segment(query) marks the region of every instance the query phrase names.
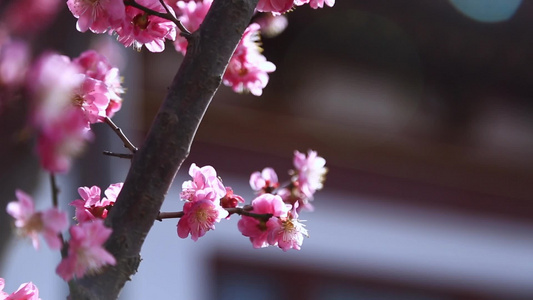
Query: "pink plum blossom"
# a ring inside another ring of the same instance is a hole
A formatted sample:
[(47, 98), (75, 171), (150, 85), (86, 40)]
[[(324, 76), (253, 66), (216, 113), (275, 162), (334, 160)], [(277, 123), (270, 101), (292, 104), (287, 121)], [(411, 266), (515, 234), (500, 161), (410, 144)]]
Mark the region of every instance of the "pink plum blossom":
[(309, 4), (313, 9), (322, 8), (324, 7), (324, 3), (325, 4), (330, 7), (333, 7), (335, 3), (335, 0), (295, 0), (295, 5), (300, 6), (309, 3)]
[(73, 100), (75, 105), (81, 108), (87, 120), (90, 124), (101, 122), (106, 116), (106, 109), (109, 104), (109, 99), (107, 96), (108, 92), (107, 87), (103, 82), (86, 76), (82, 74), (77, 74), (84, 78), (82, 85), (74, 92)]
[(42, 127), (38, 135), (37, 150), (42, 167), (50, 172), (57, 173), (65, 173), (70, 169), (73, 158), (81, 153), (85, 146), (87, 141), (92, 140), (92, 134), (87, 126), (88, 124), (82, 111), (74, 108), (65, 110), (61, 119), (58, 119)]
[(15, 220), (15, 225), (21, 235), (31, 237), (35, 249), (39, 249), (39, 243), (38, 234), (42, 234), (49, 247), (54, 250), (60, 249), (62, 245), (61, 241), (58, 235), (68, 226), (67, 216), (65, 212), (63, 212), (56, 208), (52, 208), (41, 212), (35, 212), (33, 199), (21, 190), (16, 190), (17, 201), (10, 202), (7, 206), (7, 211)]
[(254, 21), (260, 25), (261, 35), (267, 37), (271, 38), (277, 36), (283, 32), (287, 28), (288, 24), (288, 18), (284, 15), (276, 15), (267, 13), (262, 15)]
[(83, 82), (83, 77), (78, 75), (80, 71), (79, 67), (71, 62), (68, 57), (51, 52), (41, 55), (29, 72), (27, 82), (27, 86), (33, 99), (32, 125), (37, 128), (46, 127), (50, 124), (57, 124), (59, 119), (64, 118), (65, 111), (70, 109), (73, 103), (72, 98), (74, 91), (80, 87)]
[(233, 189), (230, 187), (226, 187), (226, 195), (222, 198), (220, 199), (220, 203), (223, 208), (236, 208), (239, 203), (243, 203), (245, 202), (244, 198), (238, 195), (234, 194)]
[(180, 238), (187, 238), (190, 234), (192, 239), (195, 241), (200, 237), (204, 236), (207, 231), (215, 229), (215, 223), (228, 216), (228, 212), (219, 205), (210, 199), (200, 199), (193, 202), (187, 202), (184, 204), (183, 211), (184, 214), (179, 221), (177, 225), (177, 233)]
[(269, 244), (268, 237), (272, 230), (279, 227), (278, 223), (280, 218), (286, 217), (290, 207), (284, 203), (280, 196), (269, 194), (262, 194), (251, 202), (253, 209), (249, 212), (259, 214), (272, 214), (272, 217), (266, 222), (257, 219), (253, 217), (246, 216), (242, 216), (238, 223), (238, 229), (243, 235), (249, 237), (254, 248), (258, 248), (267, 247)]
[(278, 218), (275, 223), (268, 236), (268, 243), (272, 245), (276, 245), (284, 251), (288, 251), (290, 249), (294, 249), (299, 250), (303, 242), (303, 238), (304, 236), (308, 237), (308, 233), (303, 224), (297, 219), (298, 215), (294, 209), (293, 211), (289, 213), (287, 217)]
[(121, 79), (118, 68), (112, 66), (106, 57), (94, 50), (88, 50), (81, 53), (79, 57), (73, 59), (73, 63), (79, 67), (82, 73), (91, 78), (104, 82), (108, 91), (107, 97), (112, 101), (121, 102), (120, 94), (124, 93), (124, 89), (121, 85)]
[(284, 13), (290, 10), (294, 5), (294, 0), (259, 0), (256, 9), (261, 12), (270, 12), (279, 14), (280, 13)]
[(85, 222), (75, 226), (71, 226), (69, 231), (71, 238), (69, 242), (68, 256), (62, 260), (56, 269), (57, 274), (66, 281), (70, 280), (74, 277), (81, 278), (88, 273), (90, 274), (97, 273), (106, 265), (116, 265), (116, 260), (103, 246), (104, 242), (108, 239), (112, 232), (112, 230), (104, 226), (103, 220), (97, 219), (92, 222)]
[(114, 203), (116, 200), (123, 186), (123, 183), (121, 182), (113, 184), (111, 184), (104, 192), (104, 194), (109, 202), (110, 203)]
[(272, 193), (275, 189), (279, 187), (278, 177), (275, 171), (271, 168), (266, 167), (260, 172), (255, 172), (251, 174), (249, 182), (252, 189), (257, 192), (262, 193)]
[[(164, 50), (165, 46), (165, 38), (174, 41), (177, 33), (176, 26), (173, 22), (163, 18), (149, 14), (131, 6), (126, 6), (126, 18), (119, 27), (115, 29), (118, 36), (118, 41), (127, 47), (133, 45), (134, 49), (140, 50), (144, 44), (150, 52), (160, 52)], [(166, 13), (164, 7), (158, 1), (148, 0), (139, 0), (136, 2), (155, 11)]]
[[(176, 11), (179, 16), (178, 18), (187, 29), (191, 32), (198, 30), (212, 4), (213, 0), (205, 0), (201, 1), (177, 1), (175, 5), (170, 4)], [(182, 36), (177, 36), (174, 44), (177, 51), (185, 54), (188, 43), (186, 38)]]
[(75, 216), (79, 223), (90, 221), (97, 219), (105, 219), (108, 214), (110, 206), (113, 206), (122, 187), (123, 183), (116, 183), (110, 185), (104, 193), (107, 197), (100, 199), (101, 191), (98, 186), (92, 186), (91, 188), (83, 187), (78, 188), (78, 192), (82, 198), (73, 201), (69, 204), (76, 208)]
[(89, 29), (95, 33), (103, 33), (110, 27), (119, 25), (125, 17), (125, 6), (123, 0), (68, 0), (67, 5), (72, 14), (78, 19), (76, 26), (78, 31), (83, 32), (87, 31)]
[[(211, 166), (198, 167), (194, 162), (190, 167), (189, 174), (192, 178), (192, 180), (186, 181), (182, 184), (182, 191), (179, 196), (184, 200), (193, 201), (197, 200), (197, 192), (203, 190), (208, 190), (201, 194), (207, 194), (213, 197), (211, 200), (218, 202), (220, 198), (224, 197), (226, 194), (226, 190), (224, 186), (220, 180), (217, 176), (216, 170)], [(214, 193), (207, 193), (211, 191)]]
[(259, 31), (260, 27), (257, 23), (252, 23), (247, 28), (230, 61), (223, 78), (223, 83), (227, 86), (231, 87), (234, 91), (239, 93), (246, 92), (250, 92), (256, 96), (261, 96), (263, 88), (265, 88), (269, 80), (268, 73), (274, 72), (276, 68), (274, 64), (270, 62), (260, 53), (261, 49), (258, 44), (259, 38)]
[(317, 155), (316, 151), (309, 150), (307, 156), (303, 153), (296, 151), (294, 153), (294, 158), (293, 162), (296, 169), (296, 173), (293, 179), (302, 193), (309, 199), (313, 199), (313, 195), (316, 190), (322, 189), (327, 169), (325, 166), (325, 159)]
[(5, 282), (3, 278), (0, 278), (0, 300), (41, 300), (39, 297), (39, 292), (36, 286), (31, 282), (21, 284), (17, 290), (11, 294), (9, 294), (3, 291), (4, 285), (5, 287)]
[(3, 290), (5, 286), (5, 280), (2, 278), (0, 278), (0, 300), (2, 300), (6, 299), (7, 296), (10, 296), (5, 292)]

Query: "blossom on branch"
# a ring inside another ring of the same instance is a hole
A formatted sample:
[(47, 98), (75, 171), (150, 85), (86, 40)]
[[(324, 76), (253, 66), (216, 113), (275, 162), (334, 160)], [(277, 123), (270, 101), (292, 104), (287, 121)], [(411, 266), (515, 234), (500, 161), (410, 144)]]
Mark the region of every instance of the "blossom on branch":
[(238, 195), (234, 194), (233, 189), (230, 187), (225, 187), (226, 189), (226, 195), (222, 198), (220, 199), (220, 203), (223, 208), (236, 208), (239, 203), (243, 203), (245, 202), (244, 198)]
[(294, 174), (293, 179), (299, 189), (308, 199), (312, 200), (316, 190), (322, 189), (327, 169), (325, 166), (325, 159), (317, 155), (316, 151), (309, 150), (307, 156), (303, 153), (296, 151), (294, 153), (294, 158), (293, 162), (297, 172)]
[(199, 237), (204, 236), (207, 231), (215, 229), (215, 225), (213, 224), (220, 222), (220, 220), (228, 216), (228, 212), (217, 203), (208, 198), (204, 198), (191, 202), (185, 202), (183, 209), (184, 216), (179, 221), (177, 225), (177, 233), (180, 238), (187, 238), (189, 234), (194, 241), (197, 241)]
[(9, 202), (6, 209), (9, 215), (15, 218), (15, 225), (22, 236), (27, 236), (31, 238), (35, 249), (39, 249), (39, 243), (38, 234), (42, 234), (46, 242), (51, 249), (56, 250), (62, 248), (62, 243), (59, 234), (68, 227), (67, 214), (56, 208), (52, 208), (41, 212), (35, 212), (33, 199), (21, 190), (16, 190), (17, 201)]
[(301, 244), (302, 246), (304, 236), (308, 237), (308, 233), (303, 224), (297, 219), (298, 215), (295, 210), (288, 213), (287, 217), (278, 218), (276, 223), (275, 223), (268, 236), (268, 243), (272, 245), (276, 245), (284, 251), (288, 251), (290, 249), (300, 250)]
[[(132, 46), (135, 50), (140, 50), (143, 45), (151, 52), (162, 52), (165, 47), (165, 39), (175, 41), (177, 32), (176, 26), (172, 21), (153, 15), (131, 6), (127, 6), (125, 12), (125, 19), (120, 26), (113, 29), (118, 35), (118, 41), (127, 47)], [(138, 0), (137, 3), (145, 7), (164, 14), (166, 11), (159, 1), (149, 0)]]
[(68, 244), (68, 256), (62, 260), (55, 270), (57, 274), (66, 281), (68, 281), (75, 277), (80, 279), (86, 274), (98, 273), (101, 269), (107, 265), (116, 265), (116, 260), (103, 246), (104, 242), (108, 239), (112, 232), (112, 230), (104, 226), (103, 220), (98, 219), (91, 222), (85, 222), (78, 225), (71, 226), (69, 231), (71, 238)]
[(251, 174), (249, 182), (252, 189), (259, 193), (272, 193), (275, 189), (279, 187), (278, 177), (275, 171), (271, 168), (266, 167), (260, 172), (255, 172)]
[[(199, 28), (212, 4), (213, 0), (204, 0), (202, 1), (176, 1), (173, 3), (169, 1), (170, 6), (175, 9), (176, 12), (179, 17), (178, 18), (182, 23), (190, 32), (194, 32)], [(179, 35), (176, 39), (174, 43), (176, 50), (184, 55), (185, 55), (187, 48), (188, 43), (186, 38)]]
[(101, 122), (106, 117), (110, 117), (120, 108), (122, 99), (118, 95), (124, 91), (121, 85), (118, 69), (112, 67), (103, 56), (93, 51), (87, 51), (72, 61), (68, 57), (53, 53), (47, 53), (41, 56), (29, 73), (27, 86), (32, 97), (32, 112), (31, 125), (37, 131), (38, 141), (38, 152), (43, 168), (51, 172), (60, 173), (67, 172), (70, 168), (72, 158), (82, 152), (87, 141), (91, 139), (90, 124)]
[(97, 219), (104, 219), (107, 217), (109, 210), (114, 204), (123, 184), (121, 183), (117, 183), (109, 186), (104, 193), (107, 197), (100, 199), (101, 193), (101, 189), (97, 186), (92, 186), (91, 188), (83, 187), (78, 188), (78, 192), (82, 198), (72, 201), (69, 205), (76, 207), (75, 216), (79, 223), (90, 221)]
[(223, 78), (223, 84), (230, 87), (237, 93), (250, 92), (256, 96), (260, 96), (263, 90), (267, 85), (269, 78), (268, 74), (276, 70), (276, 66), (267, 60), (261, 53), (262, 50), (259, 46), (259, 31), (260, 27), (257, 23), (252, 23), (247, 28), (230, 61)]
[(53, 173), (66, 173), (70, 168), (72, 163), (72, 159), (80, 154), (85, 147), (87, 141), (92, 140), (93, 135), (89, 128), (85, 117), (82, 111), (74, 108), (70, 108), (65, 110), (61, 119), (58, 119), (40, 128), (40, 132), (38, 133), (37, 150), (42, 167), (46, 170)]
[(89, 29), (95, 33), (103, 33), (107, 31), (109, 27), (117, 26), (122, 22), (125, 16), (125, 6), (123, 0), (68, 0), (67, 5), (72, 14), (78, 19), (76, 26), (78, 31), (83, 32), (87, 31)]
[(80, 68), (82, 73), (88, 77), (104, 83), (106, 88), (105, 93), (106, 97), (109, 99), (108, 104), (105, 108), (105, 116), (110, 118), (120, 109), (122, 102), (120, 95), (126, 92), (122, 86), (122, 80), (119, 73), (119, 69), (111, 65), (105, 56), (93, 50), (87, 50), (78, 57), (73, 59), (73, 63)]
[(284, 13), (288, 11), (293, 8), (295, 0), (259, 0), (257, 7), (256, 6), (257, 11), (264, 12), (270, 12), (278, 14), (280, 13)]
[(5, 286), (5, 282), (3, 278), (0, 278), (0, 300), (41, 300), (39, 297), (39, 292), (36, 286), (31, 282), (21, 284), (17, 290), (11, 294), (4, 292), (3, 289)]
[(279, 218), (286, 217), (290, 207), (289, 205), (285, 204), (280, 196), (269, 194), (262, 194), (253, 200), (251, 204), (253, 208), (250, 212), (256, 214), (271, 214), (272, 216), (267, 221), (258, 219), (258, 218), (247, 216), (242, 216), (238, 223), (238, 229), (244, 236), (249, 237), (254, 248), (258, 248), (267, 247), (269, 244), (268, 238), (272, 231), (278, 227)]
[[(182, 184), (182, 191), (180, 194), (181, 199), (192, 201), (198, 200), (198, 192), (201, 191), (201, 195), (207, 195), (213, 199), (210, 199), (218, 203), (220, 199), (226, 195), (226, 190), (220, 179), (217, 176), (216, 170), (211, 166), (198, 167), (194, 162), (190, 167), (189, 174), (192, 178), (192, 180), (186, 181)], [(206, 196), (200, 196), (202, 199)]]

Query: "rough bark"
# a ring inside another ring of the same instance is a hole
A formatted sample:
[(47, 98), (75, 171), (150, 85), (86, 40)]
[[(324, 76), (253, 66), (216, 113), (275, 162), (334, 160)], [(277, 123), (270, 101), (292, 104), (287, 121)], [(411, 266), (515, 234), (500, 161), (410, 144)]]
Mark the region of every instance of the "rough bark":
[(186, 55), (169, 89), (166, 97), (143, 144), (135, 154), (122, 190), (106, 221), (106, 225), (112, 228), (113, 232), (105, 246), (117, 259), (117, 266), (107, 267), (99, 274), (85, 277), (69, 283), (72, 300), (85, 299), (116, 299), (125, 283), (136, 271), (139, 264), (141, 247), (157, 216), (165, 196), (179, 168), (188, 155), (195, 133), (206, 110), (221, 81), (222, 76), (234, 50), (251, 19), (258, 0), (215, 0), (200, 29), (192, 34)]

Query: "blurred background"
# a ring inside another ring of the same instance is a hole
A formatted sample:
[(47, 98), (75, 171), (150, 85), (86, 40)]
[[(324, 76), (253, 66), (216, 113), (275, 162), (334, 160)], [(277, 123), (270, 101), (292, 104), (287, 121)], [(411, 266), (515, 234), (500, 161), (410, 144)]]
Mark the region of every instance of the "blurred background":
[[(277, 66), (262, 97), (239, 95), (222, 86), (213, 101), (198, 132), (189, 159), (185, 162), (164, 204), (163, 211), (182, 210), (178, 195), (190, 164), (213, 165), (226, 183), (250, 202), (254, 195), (248, 185), (249, 174), (271, 165), (282, 181), (287, 179), (294, 150), (315, 150), (326, 159), (329, 171), (324, 190), (315, 194), (315, 211), (301, 213), (311, 237), (305, 240), (301, 251), (283, 252), (278, 248), (252, 249), (251, 243), (236, 230), (237, 216), (221, 223), (197, 242), (177, 238), (175, 220), (156, 222), (144, 246), (139, 271), (127, 285), (121, 299), (167, 298), (172, 299), (342, 299), (533, 299), (533, 45), (533, 2), (518, 0), (361, 0), (337, 2), (334, 7), (315, 10), (303, 6), (288, 14), (289, 26), (280, 36), (263, 40), (264, 55)], [(126, 92), (123, 110), (114, 118), (135, 144), (140, 145), (182, 59), (172, 48), (159, 55), (110, 46), (99, 37), (75, 32), (75, 20), (65, 9), (53, 28), (63, 34), (48, 37), (46, 43), (74, 57), (87, 47), (111, 47), (110, 53), (123, 58)], [(67, 294), (66, 285), (53, 273), (60, 256), (45, 249), (36, 254), (28, 241), (8, 237), (9, 218), (2, 209), (0, 276), (6, 278), (7, 291), (15, 290), (21, 282), (33, 281), (40, 289), (42, 299), (63, 299)], [(125, 178), (129, 162), (100, 155), (103, 150), (122, 152), (121, 142), (103, 124), (95, 127), (97, 138), (69, 175), (60, 177), (63, 205), (77, 198), (76, 187), (98, 185), (103, 188)], [(37, 206), (48, 207), (50, 191), (47, 175), (39, 172), (30, 145), (10, 143), (3, 150), (2, 205), (14, 199), (14, 189), (21, 186), (41, 202)]]

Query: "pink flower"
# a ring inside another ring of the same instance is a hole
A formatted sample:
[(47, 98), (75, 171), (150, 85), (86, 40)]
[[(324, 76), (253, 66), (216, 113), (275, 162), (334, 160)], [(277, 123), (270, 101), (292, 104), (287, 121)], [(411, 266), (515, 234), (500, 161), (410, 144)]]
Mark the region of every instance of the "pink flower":
[[(106, 95), (111, 102), (118, 102), (116, 103), (110, 103), (106, 109), (106, 113), (108, 117), (111, 117), (113, 113), (119, 110), (122, 100), (120, 94), (124, 93), (124, 89), (121, 85), (121, 79), (118, 68), (113, 67), (109, 62), (105, 56), (93, 50), (89, 50), (82, 53), (77, 58), (73, 59), (73, 63), (79, 67), (82, 73), (83, 73), (87, 76), (96, 80), (104, 82), (107, 88)], [(107, 111), (111, 107), (113, 107), (111, 112)]]
[(75, 226), (71, 226), (69, 231), (71, 238), (69, 242), (68, 256), (62, 260), (56, 269), (56, 273), (66, 281), (70, 280), (74, 277), (81, 278), (87, 273), (98, 273), (105, 265), (116, 265), (116, 260), (103, 246), (104, 242), (108, 239), (112, 232), (112, 230), (104, 226), (103, 220), (98, 219), (91, 222), (86, 222)]
[(327, 169), (325, 166), (325, 159), (317, 155), (316, 151), (309, 150), (307, 156), (299, 151), (294, 151), (294, 158), (293, 162), (297, 172), (293, 178), (294, 183), (307, 198), (312, 199), (316, 190), (322, 189)]
[(294, 249), (299, 250), (303, 242), (303, 238), (304, 236), (308, 237), (308, 233), (304, 225), (297, 220), (298, 215), (294, 209), (293, 212), (289, 213), (287, 217), (278, 218), (275, 223), (268, 236), (268, 243), (272, 245), (278, 245), (283, 251), (287, 251), (290, 249)]
[(249, 237), (254, 248), (260, 248), (268, 246), (269, 244), (267, 240), (269, 235), (272, 230), (278, 227), (278, 219), (282, 217), (286, 217), (289, 210), (289, 206), (285, 204), (280, 196), (269, 194), (262, 194), (252, 201), (253, 208), (250, 212), (258, 214), (272, 214), (272, 217), (267, 222), (261, 221), (253, 217), (243, 216), (238, 223), (238, 229), (243, 235)]
[(235, 195), (231, 187), (226, 187), (226, 195), (222, 198), (220, 199), (220, 203), (223, 208), (236, 208), (239, 203), (243, 203), (245, 202), (244, 198), (238, 195)]
[(56, 208), (52, 208), (42, 212), (35, 212), (32, 198), (28, 195), (20, 190), (16, 190), (16, 196), (18, 200), (8, 203), (7, 207), (7, 211), (15, 220), (15, 225), (18, 229), (20, 234), (31, 238), (35, 249), (39, 249), (39, 243), (38, 234), (42, 234), (49, 247), (54, 250), (60, 249), (62, 245), (61, 241), (58, 235), (68, 226), (67, 214)]
[(74, 105), (80, 107), (84, 114), (87, 121), (91, 124), (101, 122), (106, 116), (106, 109), (109, 104), (109, 99), (107, 96), (108, 92), (107, 87), (103, 82), (86, 76), (82, 74), (78, 75), (84, 78), (82, 85), (74, 92)]
[[(185, 200), (192, 201), (196, 201), (198, 191), (206, 190), (202, 194), (209, 195), (214, 198), (210, 199), (218, 203), (219, 199), (226, 195), (226, 189), (218, 177), (215, 169), (211, 166), (205, 166), (200, 168), (194, 163), (190, 166), (189, 173), (193, 180), (185, 181), (182, 185), (182, 192), (180, 193), (180, 197)], [(212, 191), (212, 193), (208, 192)]]
[(64, 119), (65, 111), (72, 108), (74, 91), (80, 87), (83, 82), (84, 77), (78, 76), (80, 70), (78, 66), (72, 63), (68, 57), (54, 53), (44, 53), (36, 62), (29, 72), (27, 81), (27, 85), (33, 98), (32, 125), (38, 129), (41, 127), (46, 127), (50, 124), (57, 124), (59, 119)]
[(269, 78), (268, 73), (275, 71), (276, 68), (274, 64), (270, 62), (260, 53), (260, 49), (258, 45), (259, 37), (259, 32), (260, 27), (257, 23), (252, 23), (247, 28), (230, 61), (226, 71), (223, 77), (223, 83), (227, 86), (231, 87), (234, 91), (239, 93), (246, 92), (251, 92), (253, 95), (260, 96), (264, 87), (267, 85)]
[(335, 0), (295, 0), (295, 5), (300, 6), (309, 3), (312, 8), (315, 9), (319, 8), (323, 8), (324, 4), (328, 5), (327, 6), (331, 7), (335, 4)]
[(70, 168), (73, 158), (81, 153), (84, 148), (87, 141), (92, 139), (92, 134), (89, 130), (87, 121), (81, 110), (72, 107), (64, 111), (61, 119), (57, 119), (42, 127), (38, 135), (37, 150), (42, 167), (48, 171), (55, 173), (66, 173)]
[[(191, 32), (198, 30), (206, 15), (211, 5), (213, 0), (205, 0), (201, 1), (177, 1), (173, 7), (178, 15), (180, 15), (178, 19), (181, 21), (185, 28), (186, 28)], [(181, 36), (177, 36), (174, 44), (177, 51), (185, 55), (188, 43), (185, 37)]]
[(10, 296), (5, 292), (3, 290), (5, 286), (5, 280), (2, 278), (0, 278), (0, 300), (2, 300), (6, 299), (7, 296)]
[(199, 237), (204, 236), (207, 231), (215, 229), (215, 222), (220, 222), (221, 219), (228, 216), (228, 212), (219, 205), (210, 199), (200, 199), (193, 202), (185, 202), (183, 209), (184, 214), (179, 221), (177, 225), (177, 233), (180, 238), (187, 238), (189, 234), (194, 241), (197, 241)]
[(114, 204), (123, 186), (123, 183), (121, 182), (113, 184), (111, 184), (104, 192), (105, 196), (107, 197), (107, 201)]
[(289, 11), (294, 5), (294, 0), (259, 0), (259, 2), (256, 8), (259, 11), (264, 12), (283, 13)]
[(69, 204), (76, 208), (75, 216), (79, 223), (90, 221), (97, 219), (104, 219), (107, 217), (110, 207), (113, 206), (122, 187), (123, 183), (117, 183), (109, 186), (104, 193), (107, 196), (100, 200), (101, 189), (97, 186), (94, 186), (90, 188), (86, 187), (82, 187), (78, 188), (78, 192), (82, 198), (73, 201)]
[(125, 16), (125, 6), (122, 0), (68, 0), (67, 5), (72, 14), (78, 19), (76, 26), (78, 31), (83, 32), (87, 31), (89, 29), (95, 33), (104, 33), (110, 26), (115, 26), (121, 23)]
[(287, 28), (288, 24), (288, 20), (285, 15), (263, 14), (258, 18), (254, 21), (259, 24), (261, 28), (261, 35), (267, 37), (271, 38), (276, 36), (280, 34)]
[(9, 295), (5, 292), (2, 291), (4, 287), (5, 283), (3, 278), (0, 278), (0, 300), (40, 300), (39, 296), (39, 292), (36, 286), (31, 282), (25, 283), (20, 285), (16, 292)]
[(251, 174), (249, 182), (252, 189), (257, 192), (262, 193), (272, 193), (275, 189), (279, 187), (278, 176), (272, 168), (265, 168), (260, 172), (255, 172)]
[[(164, 42), (166, 38), (173, 41), (176, 39), (176, 25), (171, 21), (155, 16), (151, 15), (131, 6), (127, 6), (125, 19), (120, 27), (115, 29), (118, 35), (118, 41), (127, 47), (133, 45), (134, 49), (140, 50), (144, 44), (150, 52), (159, 52), (163, 51), (165, 47)], [(162, 5), (157, 1), (151, 0), (138, 0), (137, 3), (156, 11), (165, 13), (166, 12)]]

